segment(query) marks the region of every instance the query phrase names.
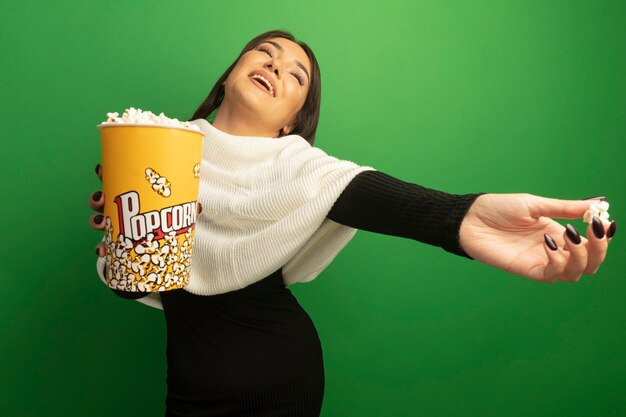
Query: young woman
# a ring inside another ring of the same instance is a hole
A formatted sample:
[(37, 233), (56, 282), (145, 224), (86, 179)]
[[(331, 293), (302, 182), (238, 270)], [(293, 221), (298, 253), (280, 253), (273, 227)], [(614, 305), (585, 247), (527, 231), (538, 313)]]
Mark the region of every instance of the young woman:
[[(407, 183), (376, 170), (333, 158), (313, 146), (320, 108), (320, 71), (312, 50), (285, 31), (271, 31), (250, 40), (191, 118), (205, 133), (199, 202), (204, 209), (197, 219), (192, 272), (189, 286), (180, 290), (149, 294), (115, 293), (164, 310), (167, 326), (167, 416), (319, 416), (324, 392), (323, 358), (319, 339), (312, 322), (285, 285), (314, 279), (359, 229), (418, 240), (539, 282), (577, 282), (583, 274), (594, 274), (605, 258), (609, 240), (616, 231), (615, 221), (606, 226), (595, 217), (582, 238), (569, 224), (566, 229), (549, 217), (581, 218), (593, 200), (565, 201), (524, 194), (480, 194), (454, 195)], [(100, 190), (90, 196), (90, 207), (102, 213), (105, 195)], [(91, 216), (90, 225), (97, 230), (104, 230), (104, 217), (100, 214)], [(100, 273), (106, 249), (102, 242), (97, 247)], [(99, 164), (95, 170), (101, 179), (102, 170)], [(205, 120), (214, 114), (212, 124)]]

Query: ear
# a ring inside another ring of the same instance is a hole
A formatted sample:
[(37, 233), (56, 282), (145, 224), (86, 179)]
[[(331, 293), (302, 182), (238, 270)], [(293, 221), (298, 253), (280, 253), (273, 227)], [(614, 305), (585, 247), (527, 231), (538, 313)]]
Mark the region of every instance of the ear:
[(292, 123), (280, 129), (280, 133), (284, 136), (288, 135), (295, 127), (295, 123)]

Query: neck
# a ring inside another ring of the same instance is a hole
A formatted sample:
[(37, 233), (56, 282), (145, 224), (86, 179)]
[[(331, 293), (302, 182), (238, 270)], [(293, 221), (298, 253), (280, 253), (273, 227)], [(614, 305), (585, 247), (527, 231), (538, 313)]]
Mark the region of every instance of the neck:
[(274, 132), (264, 129), (263, 124), (263, 120), (259, 117), (249, 112), (237, 111), (224, 103), (222, 103), (218, 109), (212, 126), (226, 133), (237, 136), (269, 137), (278, 138), (278, 132)]

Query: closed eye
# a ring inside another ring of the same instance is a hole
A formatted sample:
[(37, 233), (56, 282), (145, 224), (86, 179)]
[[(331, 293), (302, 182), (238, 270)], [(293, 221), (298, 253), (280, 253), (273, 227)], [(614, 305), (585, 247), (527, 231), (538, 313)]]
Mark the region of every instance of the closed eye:
[(258, 50), (264, 52), (271, 57), (273, 57), (270, 50), (268, 48), (264, 47), (259, 47)]
[(298, 81), (300, 85), (304, 85), (304, 80), (302, 76), (300, 74), (296, 73), (292, 73), (292, 74)]

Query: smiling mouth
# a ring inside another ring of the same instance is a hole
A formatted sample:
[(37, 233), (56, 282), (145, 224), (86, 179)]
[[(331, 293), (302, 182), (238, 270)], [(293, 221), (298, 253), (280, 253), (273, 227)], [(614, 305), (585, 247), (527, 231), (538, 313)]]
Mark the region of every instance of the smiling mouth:
[(274, 94), (274, 90), (272, 84), (264, 77), (258, 74), (254, 74), (250, 77), (249, 77), (251, 81), (261, 89), (273, 97), (275, 96)]

